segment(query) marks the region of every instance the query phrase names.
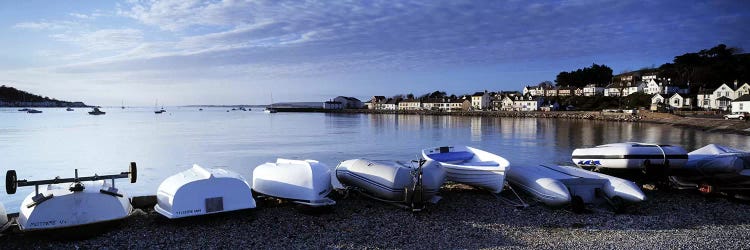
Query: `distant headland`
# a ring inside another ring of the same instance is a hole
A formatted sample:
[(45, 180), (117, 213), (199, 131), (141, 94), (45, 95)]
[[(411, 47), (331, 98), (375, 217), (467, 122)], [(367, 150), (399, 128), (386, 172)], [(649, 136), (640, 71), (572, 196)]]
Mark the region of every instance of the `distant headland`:
[(82, 102), (77, 102), (63, 101), (34, 94), (3, 85), (0, 88), (0, 107), (91, 107)]

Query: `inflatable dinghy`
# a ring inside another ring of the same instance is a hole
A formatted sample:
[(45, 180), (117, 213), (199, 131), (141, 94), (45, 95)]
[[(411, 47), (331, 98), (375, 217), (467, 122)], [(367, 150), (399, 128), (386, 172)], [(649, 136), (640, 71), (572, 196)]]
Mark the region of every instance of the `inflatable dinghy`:
[(648, 168), (652, 166), (666, 166), (669, 168), (679, 168), (685, 165), (688, 159), (687, 152), (684, 148), (672, 145), (662, 145), (632, 142), (620, 143), (607, 144), (589, 148), (583, 148), (575, 149), (572, 153), (572, 158), (574, 163), (581, 168), (590, 169), (604, 168), (613, 169), (641, 169)]
[(256, 205), (252, 195), (250, 186), (243, 177), (234, 172), (219, 168), (204, 168), (198, 165), (194, 165), (189, 169), (169, 177), (160, 184), (157, 191), (157, 203), (154, 207), (155, 211), (170, 219), (210, 214), (255, 208)]
[(334, 205), (336, 202), (326, 197), (332, 191), (331, 180), (331, 169), (324, 164), (313, 160), (291, 160), (278, 158), (275, 163), (266, 163), (256, 167), (253, 171), (253, 179), (252, 190), (262, 195), (278, 198), (290, 200), (296, 203), (316, 207)]
[[(23, 200), (17, 220), (20, 230), (29, 231), (59, 229), (104, 223), (124, 219), (132, 213), (132, 207), (126, 194), (115, 187), (115, 179), (124, 178), (129, 178), (130, 183), (135, 183), (137, 175), (136, 163), (132, 162), (128, 172), (111, 175), (97, 175), (80, 177), (76, 168), (74, 178), (58, 178), (32, 181), (24, 180), (18, 180), (15, 170), (8, 170), (6, 177), (6, 192), (13, 195), (18, 187), (29, 186), (35, 186), (35, 192), (31, 193)], [(56, 185), (54, 184), (71, 183), (71, 185)]]
[(571, 204), (575, 212), (582, 212), (584, 203), (592, 203), (598, 198), (603, 199), (618, 209), (625, 205), (625, 202), (632, 203), (644, 201), (645, 196), (637, 184), (623, 179), (574, 167), (564, 166), (513, 166), (507, 173), (508, 183), (522, 190), (548, 206), (560, 206)]
[(688, 154), (688, 160), (684, 168), (684, 173), (690, 173), (671, 177), (670, 180), (680, 188), (697, 188), (704, 193), (710, 193), (721, 190), (724, 191), (746, 191), (750, 190), (750, 152), (715, 144), (709, 144)]
[(493, 193), (498, 193), (502, 191), (505, 185), (505, 176), (509, 166), (509, 162), (504, 158), (494, 154), (474, 148), (465, 146), (452, 146), (450, 147), (444, 147), (430, 148), (422, 150), (422, 155), (425, 159), (438, 162), (445, 170), (448, 180), (486, 189)]
[(337, 181), (347, 189), (356, 190), (374, 199), (396, 204), (402, 204), (416, 211), (421, 210), (426, 202), (434, 202), (440, 187), (445, 179), (445, 173), (437, 162), (420, 160), (417, 166), (396, 161), (379, 161), (362, 159), (345, 160), (337, 166), (335, 172)]
[(2, 233), (4, 231), (10, 226), (10, 222), (8, 218), (7, 213), (3, 204), (1, 202), (0, 204), (0, 233)]

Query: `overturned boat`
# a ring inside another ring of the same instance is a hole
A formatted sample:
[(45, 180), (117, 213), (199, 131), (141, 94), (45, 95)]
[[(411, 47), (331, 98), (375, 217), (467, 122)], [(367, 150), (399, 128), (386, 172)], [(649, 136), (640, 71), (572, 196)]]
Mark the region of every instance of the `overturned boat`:
[(502, 191), (505, 185), (505, 176), (509, 166), (509, 162), (502, 157), (485, 151), (470, 147), (464, 146), (452, 146), (450, 147), (443, 147), (431, 148), (422, 150), (422, 155), (425, 159), (438, 162), (445, 169), (447, 180), (482, 188), (494, 193), (498, 193)]
[(275, 163), (266, 163), (256, 167), (253, 171), (253, 179), (252, 190), (262, 195), (289, 200), (301, 204), (314, 207), (334, 205), (336, 202), (326, 197), (332, 192), (331, 179), (331, 169), (324, 164), (313, 160), (292, 160), (279, 158)]
[(636, 183), (627, 180), (574, 167), (564, 166), (549, 166), (540, 165), (536, 166), (513, 166), (507, 173), (508, 183), (522, 190), (548, 206), (561, 206), (570, 204), (575, 212), (582, 212), (585, 203), (592, 203), (599, 199), (606, 201), (616, 209), (620, 209), (628, 203), (633, 203), (645, 200), (645, 196)]
[(0, 204), (0, 233), (1, 233), (7, 229), (10, 225), (10, 222), (8, 218), (7, 213), (3, 204), (1, 202)]
[[(23, 231), (34, 231), (39, 230), (62, 229), (110, 222), (126, 218), (132, 211), (132, 207), (126, 194), (115, 187), (115, 179), (124, 178), (129, 178), (130, 183), (135, 183), (137, 176), (136, 163), (131, 163), (129, 171), (111, 175), (98, 175), (79, 177), (77, 169), (73, 178), (57, 178), (45, 180), (18, 180), (15, 170), (9, 170), (6, 175), (6, 192), (13, 195), (18, 187), (29, 186), (35, 186), (35, 191), (29, 195), (23, 200), (17, 220), (19, 228)], [(55, 185), (53, 184), (72, 183), (71, 185)]]
[(408, 207), (415, 211), (421, 210), (427, 202), (437, 202), (439, 198), (437, 194), (445, 179), (445, 173), (437, 162), (425, 160), (416, 161), (417, 165), (396, 161), (390, 161), (359, 159), (342, 161), (336, 168), (335, 172), (336, 180), (347, 189), (359, 191), (369, 197), (374, 199)]
[(572, 160), (579, 167), (587, 169), (644, 169), (648, 171), (653, 167), (679, 168), (685, 165), (688, 158), (686, 150), (680, 146), (651, 144), (635, 142), (628, 142), (624, 143), (615, 143), (602, 145), (590, 148), (583, 148), (575, 149), (572, 153)]
[(157, 189), (157, 205), (154, 207), (155, 211), (171, 219), (232, 211), (237, 210), (255, 208), (256, 204), (252, 196), (250, 187), (243, 177), (234, 172), (219, 168), (205, 168), (194, 164), (192, 168), (171, 176), (164, 180)]
[(750, 152), (745, 151), (738, 149), (715, 144), (710, 144), (688, 153), (688, 160), (683, 169), (683, 174), (669, 178), (679, 188), (697, 188), (704, 193), (711, 193), (719, 191), (726, 192), (731, 192), (750, 191)]

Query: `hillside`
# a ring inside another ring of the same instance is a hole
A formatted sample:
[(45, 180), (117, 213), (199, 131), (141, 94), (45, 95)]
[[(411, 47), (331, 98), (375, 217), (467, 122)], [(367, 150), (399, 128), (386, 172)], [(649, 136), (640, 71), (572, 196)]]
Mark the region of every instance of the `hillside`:
[(63, 101), (30, 93), (3, 85), (0, 88), (0, 107), (87, 107), (87, 105), (82, 102), (75, 102)]

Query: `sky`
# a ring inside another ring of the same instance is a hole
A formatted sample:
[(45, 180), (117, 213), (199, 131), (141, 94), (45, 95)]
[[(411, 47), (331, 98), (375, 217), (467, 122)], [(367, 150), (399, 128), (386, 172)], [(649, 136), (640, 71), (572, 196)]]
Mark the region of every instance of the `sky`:
[(570, 71), (596, 63), (610, 66), (615, 74), (670, 62), (677, 55), (709, 48), (721, 43), (750, 51), (750, 1), (637, 1), (625, 0), (579, 1), (461, 0), (337, 1), (229, 0), (203, 1), (190, 0), (64, 1), (29, 1), (0, 1), (0, 83), (34, 93), (69, 101), (83, 101), (91, 105), (153, 105), (155, 100), (167, 105), (212, 104), (262, 104), (288, 101), (323, 101), (342, 95), (365, 99), (375, 95), (422, 94), (438, 90), (459, 94), (488, 90), (520, 90), (525, 86), (553, 79), (561, 71)]

